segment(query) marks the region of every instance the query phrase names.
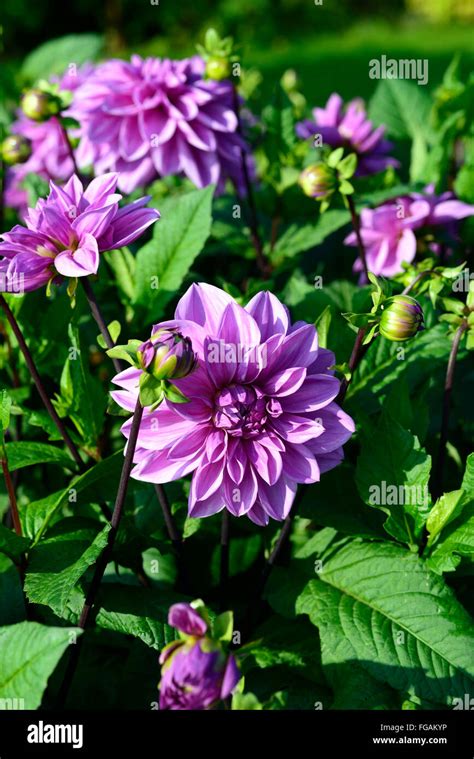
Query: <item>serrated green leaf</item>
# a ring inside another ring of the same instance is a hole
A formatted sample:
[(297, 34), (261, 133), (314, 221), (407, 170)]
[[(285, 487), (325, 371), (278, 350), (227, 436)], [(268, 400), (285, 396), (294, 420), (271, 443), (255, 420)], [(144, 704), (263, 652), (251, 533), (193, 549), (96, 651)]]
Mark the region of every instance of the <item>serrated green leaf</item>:
[(57, 464), (72, 470), (76, 469), (76, 464), (67, 452), (55, 446), (42, 443), (16, 441), (5, 444), (5, 448), (7, 453), (9, 469), (12, 472), (25, 467), (39, 464), (52, 463)]
[(86, 62), (95, 60), (101, 52), (103, 44), (103, 38), (96, 34), (72, 34), (63, 37), (47, 41), (28, 55), (24, 60), (21, 71), (22, 76), (32, 82), (40, 78), (48, 78), (54, 74), (61, 75), (66, 73), (72, 61), (78, 67)]
[(25, 576), (24, 588), (30, 602), (50, 606), (59, 616), (63, 615), (69, 598), (74, 587), (90, 566), (96, 562), (106, 545), (110, 528), (108, 523), (98, 534), (95, 529), (88, 527), (76, 527), (74, 517), (62, 521), (52, 530), (48, 536), (32, 549), (29, 555), (28, 570)]
[(25, 616), (25, 607), (20, 576), (18, 569), (9, 558), (4, 555), (0, 554), (0, 626), (10, 625), (24, 620)]
[(429, 511), (429, 495), (428, 488), (431, 466), (431, 458), (420, 446), (418, 439), (384, 411), (380, 419), (373, 423), (367, 422), (362, 432), (361, 452), (357, 463), (356, 480), (360, 495), (367, 505), (378, 508), (388, 515), (384, 525), (387, 532), (398, 540), (413, 546), (420, 537)]
[(473, 627), (471, 619), (442, 580), (427, 569), (423, 561), (397, 545), (351, 542), (326, 561), (318, 580), (310, 580), (296, 604), (297, 612), (308, 614), (312, 622), (317, 625), (322, 639), (327, 647), (340, 645), (343, 639), (352, 647), (344, 656), (348, 662), (349, 656), (378, 680), (396, 689), (410, 693), (437, 703), (452, 704), (454, 699), (472, 691), (474, 675), (472, 660)]
[(212, 219), (211, 210), (214, 187), (211, 185), (203, 189), (193, 191), (181, 196), (169, 199), (161, 205), (162, 218), (154, 227), (153, 239), (137, 252), (135, 278), (136, 282), (134, 302), (146, 308), (150, 319), (156, 322), (169, 300), (175, 295), (189, 271), (196, 257), (202, 249), (210, 232)]
[(30, 542), (27, 538), (18, 536), (15, 532), (0, 524), (0, 552), (11, 558), (14, 561), (18, 561), (22, 554), (28, 549)]
[(82, 630), (74, 628), (47, 627), (38, 623), (25, 621), (11, 626), (0, 628), (0, 699), (17, 699), (24, 703), (24, 708), (33, 710), (39, 707), (49, 678), (69, 644), (76, 641)]

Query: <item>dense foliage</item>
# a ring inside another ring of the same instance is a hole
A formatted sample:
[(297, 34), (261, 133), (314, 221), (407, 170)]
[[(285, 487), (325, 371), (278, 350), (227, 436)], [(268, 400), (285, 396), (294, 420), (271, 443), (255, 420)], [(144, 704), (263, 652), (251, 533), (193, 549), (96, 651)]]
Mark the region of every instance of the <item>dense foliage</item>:
[[(144, 59), (97, 61), (99, 50), (85, 46), (79, 59), (63, 40), (29, 58), (37, 88), (25, 94), (3, 144), (5, 204), (0, 251), (0, 456), (4, 475), (0, 501), (0, 703), (30, 709), (63, 705), (80, 708), (103, 708), (223, 708), (222, 699), (236, 709), (391, 709), (464, 708), (472, 693), (472, 578), (474, 547), (474, 404), (472, 399), (474, 331), (473, 243), (474, 185), (473, 78), (464, 80), (455, 61), (436, 90), (399, 79), (380, 80), (365, 110), (356, 96), (347, 104), (337, 95), (308, 109), (293, 71), (286, 74), (262, 110), (253, 99), (254, 85), (226, 41), (210, 33), (198, 57), (175, 62)], [(47, 82), (51, 55), (63, 64)]]

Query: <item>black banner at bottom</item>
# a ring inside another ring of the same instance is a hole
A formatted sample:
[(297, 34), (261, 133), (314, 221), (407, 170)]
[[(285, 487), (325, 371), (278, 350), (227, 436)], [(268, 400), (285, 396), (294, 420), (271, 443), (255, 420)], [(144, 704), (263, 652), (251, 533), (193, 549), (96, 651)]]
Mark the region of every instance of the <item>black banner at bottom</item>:
[(260, 746), (267, 752), (274, 749), (281, 752), (293, 745), (300, 751), (307, 747), (316, 755), (329, 751), (340, 757), (345, 751), (363, 756), (388, 756), (451, 757), (471, 759), (474, 755), (473, 714), (469, 711), (351, 711), (293, 711), (123, 712), (98, 712), (0, 711), (0, 759), (21, 759), (25, 757), (46, 756), (50, 759), (74, 756), (94, 756), (104, 749), (116, 759), (124, 757), (139, 757), (141, 752), (174, 753), (179, 757), (187, 748), (221, 755), (227, 748), (248, 750), (252, 744), (257, 752)]

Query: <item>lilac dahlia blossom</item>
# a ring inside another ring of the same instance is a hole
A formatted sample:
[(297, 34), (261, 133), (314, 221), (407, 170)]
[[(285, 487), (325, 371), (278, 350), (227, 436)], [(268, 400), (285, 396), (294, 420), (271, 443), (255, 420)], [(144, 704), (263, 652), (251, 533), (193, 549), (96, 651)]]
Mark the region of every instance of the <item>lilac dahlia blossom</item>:
[(50, 182), (50, 194), (46, 200), (39, 199), (35, 209), (29, 209), (25, 221), (26, 226), (16, 225), (10, 232), (0, 235), (0, 289), (8, 290), (13, 283), (21, 283), (21, 289), (26, 292), (37, 289), (50, 282), (60, 282), (62, 277), (80, 277), (97, 273), (100, 252), (115, 249), (127, 244), (138, 237), (161, 216), (157, 210), (144, 207), (149, 199), (144, 197), (120, 209), (118, 204), (122, 196), (115, 193), (118, 178), (117, 174), (110, 173), (93, 180), (86, 190), (74, 174), (63, 188)]
[[(27, 192), (22, 186), (22, 182), (28, 174), (35, 174), (45, 180), (64, 181), (70, 178), (74, 171), (70, 150), (63, 131), (57, 118), (51, 118), (43, 122), (37, 122), (30, 119), (20, 110), (18, 114), (18, 119), (11, 125), (11, 132), (24, 137), (31, 142), (31, 155), (27, 162), (9, 168), (6, 176), (5, 205), (17, 209), (22, 218), (27, 210)], [(90, 63), (71, 72), (66, 72), (64, 76), (57, 81), (60, 90), (74, 91), (84, 82), (94, 68)]]
[[(198, 366), (189, 377), (173, 381), (190, 401), (176, 405), (165, 400), (155, 411), (145, 410), (139, 434), (132, 475), (136, 479), (156, 483), (165, 483), (193, 473), (189, 499), (189, 515), (193, 517), (209, 516), (226, 508), (235, 516), (246, 515), (257, 524), (266, 525), (270, 519), (283, 520), (291, 509), (298, 483), (316, 483), (322, 473), (336, 466), (343, 458), (342, 446), (354, 432), (354, 422), (334, 401), (341, 385), (330, 368), (335, 362), (334, 353), (319, 347), (315, 327), (304, 322), (290, 323), (288, 309), (270, 292), (259, 292), (243, 309), (225, 292), (209, 284), (193, 284), (178, 303), (174, 320), (158, 326), (175, 328), (191, 339)], [(132, 367), (117, 375), (113, 381), (121, 388), (111, 394), (124, 409), (133, 411), (137, 399), (140, 371)], [(122, 426), (122, 432), (129, 437), (131, 420)]]
[(325, 108), (314, 108), (313, 113), (313, 120), (305, 120), (297, 124), (296, 129), (298, 136), (304, 139), (311, 138), (316, 134), (320, 134), (324, 143), (334, 148), (345, 147), (351, 152), (356, 152), (358, 159), (356, 176), (362, 176), (377, 173), (385, 169), (389, 166), (399, 166), (398, 162), (388, 155), (393, 145), (383, 138), (385, 130), (384, 126), (375, 127), (368, 118), (361, 99), (355, 99), (349, 102), (345, 108), (341, 97), (334, 92), (329, 98)]
[[(459, 220), (474, 215), (474, 207), (456, 199), (453, 193), (445, 193), (439, 196), (434, 195), (431, 187), (426, 187), (426, 194), (415, 193), (409, 196), (398, 198), (382, 204), (374, 209), (363, 209), (360, 216), (361, 226), (361, 235), (365, 250), (368, 268), (373, 274), (391, 277), (403, 271), (402, 263), (411, 263), (415, 257), (419, 243), (425, 233), (433, 227), (443, 226), (448, 238), (456, 240)], [(344, 240), (346, 245), (357, 246), (356, 234), (352, 232)], [(363, 272), (361, 259), (357, 258), (354, 264), (354, 271)], [(437, 253), (439, 247), (437, 243), (429, 243), (430, 249)]]
[(177, 603), (169, 609), (168, 623), (180, 631), (182, 639), (173, 642), (164, 648), (159, 659), (162, 666), (162, 677), (160, 683), (160, 709), (171, 710), (204, 710), (212, 707), (220, 700), (228, 698), (241, 677), (234, 657), (225, 653), (221, 645), (206, 636), (208, 625), (192, 606), (186, 603)]
[(215, 183), (221, 191), (228, 177), (242, 189), (241, 150), (248, 150), (238, 131), (238, 122), (233, 106), (233, 84), (229, 81), (204, 80), (205, 62), (197, 56), (179, 61), (154, 58), (143, 59), (135, 54), (130, 61), (112, 60), (100, 65), (76, 93), (73, 114), (81, 124), (82, 137), (78, 151), (79, 166), (93, 165), (96, 173), (112, 170), (120, 172), (119, 188), (127, 194), (157, 178), (175, 174), (184, 174), (199, 188)]

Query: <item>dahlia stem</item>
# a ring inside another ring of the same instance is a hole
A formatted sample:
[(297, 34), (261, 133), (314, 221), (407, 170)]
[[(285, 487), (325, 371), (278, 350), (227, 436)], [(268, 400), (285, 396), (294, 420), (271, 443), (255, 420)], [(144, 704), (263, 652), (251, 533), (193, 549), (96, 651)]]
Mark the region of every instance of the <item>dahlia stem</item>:
[(56, 117), (56, 120), (59, 125), (61, 131), (67, 147), (73, 166), (73, 172), (82, 182), (83, 178), (78, 168), (74, 151), (73, 147), (70, 141), (69, 135), (66, 128), (62, 122), (60, 117)]
[(440, 277), (434, 270), (428, 269), (417, 274), (417, 275), (413, 280), (402, 292), (403, 296), (409, 294), (424, 277), (430, 275), (435, 274)]
[[(134, 412), (120, 479), (111, 521), (111, 528), (108, 535), (107, 544), (97, 562), (94, 573), (77, 626), (83, 630), (86, 629), (107, 565), (110, 560), (121, 520), (127, 492), (143, 412), (143, 408), (138, 399)], [(76, 670), (80, 654), (82, 636), (74, 647), (67, 666), (65, 676), (59, 694), (59, 704), (64, 705)]]
[(173, 517), (168, 499), (162, 485), (155, 484), (155, 491), (162, 510), (165, 523), (168, 534), (174, 548), (178, 556), (181, 552), (182, 546), (182, 540)]
[[(89, 277), (81, 278), (81, 282), (93, 316), (99, 328), (101, 334), (108, 349), (114, 348), (115, 344), (101, 311)], [(169, 536), (176, 549), (178, 543), (181, 548), (181, 539), (178, 532), (171, 513), (167, 497), (163, 485), (157, 484), (155, 487), (159, 502), (162, 509)], [(116, 358), (112, 358), (113, 367), (118, 374), (126, 368), (123, 362)]]
[(447, 369), (444, 388), (441, 432), (437, 457), (433, 480), (432, 491), (434, 501), (441, 496), (443, 491), (443, 473), (446, 456), (446, 449), (448, 438), (450, 410), (450, 402), (452, 391), (457, 355), (462, 337), (468, 326), (467, 320), (464, 319), (459, 326), (455, 334), (451, 348)]
[(348, 206), (350, 213), (353, 227), (355, 232), (359, 250), (359, 254), (361, 259), (365, 276), (368, 282), (369, 280), (369, 270), (367, 264), (365, 248), (362, 239), (360, 229), (360, 220), (355, 207), (354, 201), (352, 196), (348, 194), (347, 198)]
[(356, 337), (350, 358), (348, 364), (350, 374), (349, 378), (344, 377), (341, 383), (339, 393), (335, 401), (340, 405), (344, 402), (347, 391), (352, 380), (352, 376), (355, 370), (368, 348), (368, 344), (363, 346), (363, 341), (366, 334), (366, 327), (360, 327), (357, 333)]
[(1, 463), (7, 491), (9, 498), (12, 521), (16, 534), (21, 537), (22, 535), (22, 531), (15, 491), (8, 465), (6, 455), (0, 452), (1, 459)]
[[(80, 279), (89, 304), (92, 315), (98, 326), (101, 334), (108, 349), (113, 348), (115, 344), (100, 309), (91, 283), (88, 277), (85, 277)], [(119, 373), (125, 368), (124, 364), (116, 358), (111, 358), (113, 365), (116, 372)]]
[[(259, 233), (257, 212), (252, 185), (248, 169), (245, 150), (241, 147), (241, 157), (242, 173), (246, 190), (249, 210), (249, 224), (252, 241), (256, 254), (257, 264), (264, 278), (268, 278), (270, 271), (270, 266), (264, 254), (262, 241)], [(237, 88), (233, 85), (233, 93), (234, 109), (237, 120), (237, 131), (240, 137), (243, 137), (242, 123), (241, 122)]]
[(220, 549), (220, 606), (222, 611), (226, 604), (228, 580), (229, 574), (229, 562), (230, 540), (230, 515), (226, 508), (222, 511)]
[(4, 297), (0, 293), (0, 305), (15, 336), (31, 375), (44, 405), (76, 463), (82, 468), (84, 465), (79, 452), (72, 440), (63, 422), (58, 415), (47, 394), (31, 354), (18, 324)]

